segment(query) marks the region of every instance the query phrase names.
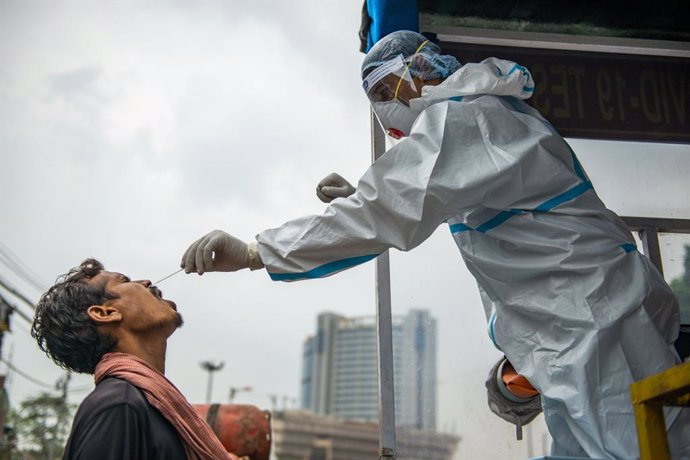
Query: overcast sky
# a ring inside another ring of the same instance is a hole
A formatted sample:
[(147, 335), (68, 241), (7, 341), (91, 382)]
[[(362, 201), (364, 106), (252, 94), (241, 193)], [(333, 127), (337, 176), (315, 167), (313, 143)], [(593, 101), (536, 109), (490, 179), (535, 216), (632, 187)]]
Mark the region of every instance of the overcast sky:
[[(205, 233), (219, 227), (247, 241), (260, 231), (305, 214), (324, 211), (313, 190), (319, 179), (335, 170), (355, 183), (370, 162), (368, 103), (360, 87), (358, 41), (361, 1), (301, 1), (37, 2), (0, 0), (0, 244), (31, 269), (46, 288), (60, 275), (89, 256), (99, 259), (110, 269), (154, 281), (176, 270), (185, 247)], [(265, 272), (177, 276), (160, 284), (166, 298), (175, 299), (187, 323), (169, 340), (167, 373), (192, 403), (205, 401), (206, 376), (197, 364), (203, 360), (225, 361), (225, 368), (215, 376), (213, 400), (226, 403), (229, 387), (253, 386), (253, 392), (240, 393), (235, 401), (270, 408), (270, 394), (290, 400), (298, 397), (302, 341), (315, 331), (316, 314), (327, 310), (351, 316), (374, 314), (374, 263), (369, 263), (327, 279), (293, 283), (273, 283)], [(526, 443), (515, 444), (512, 427), (491, 415), (485, 403), (484, 378), (499, 354), (490, 344), (476, 285), (466, 269), (446, 228), (442, 228), (413, 253), (392, 253), (393, 310), (403, 315), (411, 308), (427, 308), (439, 321), (439, 428), (463, 436), (457, 458), (504, 458), (509, 451), (526, 457)], [(572, 141), (603, 200), (620, 214), (690, 218), (690, 146)], [(40, 382), (53, 384), (62, 372), (40, 352), (28, 333), (29, 325), (16, 315), (2, 347), (3, 358)], [(13, 406), (44, 388), (14, 373), (8, 385)], [(0, 277), (36, 302), (42, 293), (2, 263)], [(668, 277), (680, 274), (681, 245), (676, 238), (663, 246), (670, 259)], [(72, 381), (71, 401), (78, 402), (89, 392), (90, 376), (79, 376)], [(3, 290), (2, 294), (29, 315), (29, 308)], [(534, 440), (534, 455), (541, 452), (541, 434)]]

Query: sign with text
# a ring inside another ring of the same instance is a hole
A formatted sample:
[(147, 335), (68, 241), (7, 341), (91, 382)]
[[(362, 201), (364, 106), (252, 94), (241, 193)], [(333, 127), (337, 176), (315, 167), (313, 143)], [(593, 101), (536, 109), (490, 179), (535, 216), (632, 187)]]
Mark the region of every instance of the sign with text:
[(536, 83), (535, 93), (528, 102), (536, 108), (566, 137), (619, 140), (690, 143), (690, 59), (680, 58), (538, 49), (489, 46), (442, 42), (441, 47), (444, 53), (453, 54), (463, 63), (476, 62), (490, 56), (511, 60), (529, 69)]

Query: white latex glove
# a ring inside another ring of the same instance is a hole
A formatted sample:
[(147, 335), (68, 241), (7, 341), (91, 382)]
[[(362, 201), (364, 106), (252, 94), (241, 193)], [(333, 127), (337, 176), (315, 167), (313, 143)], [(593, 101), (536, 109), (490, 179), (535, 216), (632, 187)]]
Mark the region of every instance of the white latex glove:
[(227, 272), (239, 270), (245, 268), (258, 269), (264, 267), (256, 248), (256, 243), (247, 244), (223, 231), (219, 230), (214, 230), (191, 244), (182, 257), (181, 266), (188, 273), (195, 272), (201, 275), (206, 272), (219, 271)]
[(356, 189), (346, 180), (341, 176), (336, 173), (331, 173), (319, 182), (316, 189), (316, 194), (321, 201), (325, 203), (329, 203), (334, 199), (340, 197), (347, 197), (353, 194)]

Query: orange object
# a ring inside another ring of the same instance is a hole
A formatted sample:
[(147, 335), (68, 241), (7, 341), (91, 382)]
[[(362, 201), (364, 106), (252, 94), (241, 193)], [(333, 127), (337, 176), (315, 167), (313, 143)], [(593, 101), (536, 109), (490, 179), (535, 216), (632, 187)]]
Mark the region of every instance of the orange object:
[(247, 457), (251, 460), (268, 460), (270, 455), (271, 441), (271, 426), (270, 412), (259, 409), (253, 405), (230, 404), (218, 404), (206, 405), (194, 404), (194, 408), (201, 417), (206, 420), (227, 451), (233, 453), (242, 458)]
[(523, 375), (518, 374), (510, 363), (507, 361), (503, 367), (502, 380), (508, 390), (517, 397), (528, 399), (540, 394)]

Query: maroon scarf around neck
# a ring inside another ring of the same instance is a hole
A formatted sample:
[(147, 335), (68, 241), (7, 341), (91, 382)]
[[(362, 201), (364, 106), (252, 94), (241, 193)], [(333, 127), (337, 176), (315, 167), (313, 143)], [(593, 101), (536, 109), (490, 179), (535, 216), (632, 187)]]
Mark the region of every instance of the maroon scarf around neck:
[(192, 406), (174, 385), (159, 371), (138, 357), (125, 353), (113, 352), (105, 354), (96, 367), (94, 377), (97, 385), (104, 377), (115, 377), (125, 380), (141, 390), (150, 404), (158, 410), (176, 429), (184, 444), (188, 459), (193, 460), (233, 460), (238, 458), (225, 450), (220, 441), (206, 422), (197, 414)]

